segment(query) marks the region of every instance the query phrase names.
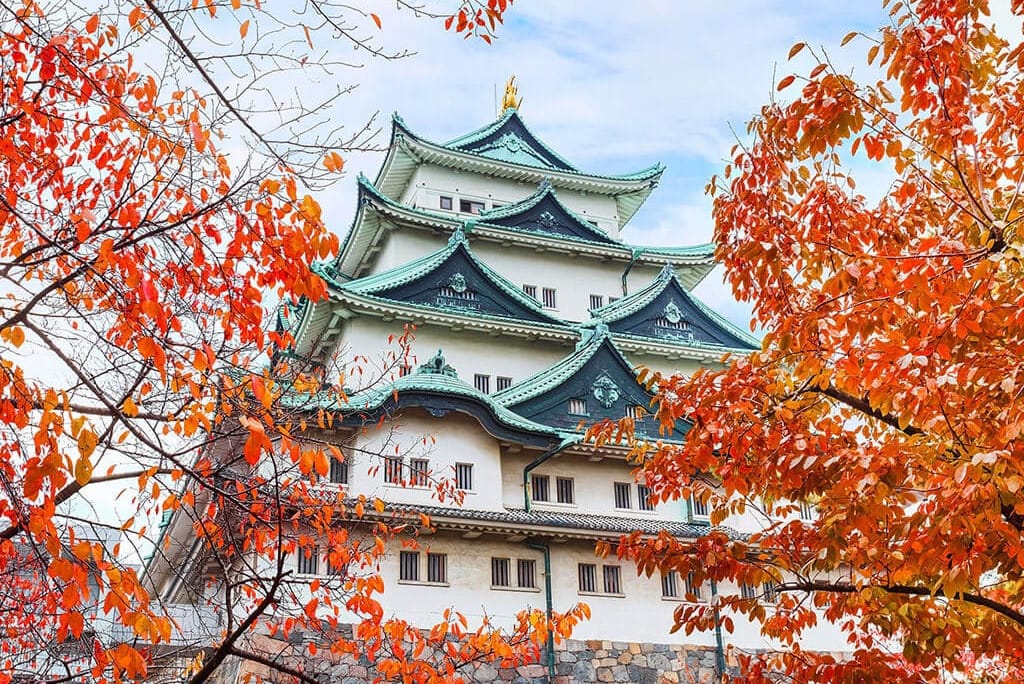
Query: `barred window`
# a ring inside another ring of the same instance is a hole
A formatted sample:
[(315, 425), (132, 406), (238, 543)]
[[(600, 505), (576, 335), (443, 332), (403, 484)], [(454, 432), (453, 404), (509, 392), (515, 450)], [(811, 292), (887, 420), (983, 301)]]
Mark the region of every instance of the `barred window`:
[(349, 484), (348, 469), (348, 463), (332, 455), (330, 459), (329, 482), (339, 484)]
[(579, 581), (579, 591), (587, 593), (596, 593), (597, 589), (596, 570), (596, 564), (580, 563), (578, 567)]
[(298, 549), (297, 565), (297, 571), (299, 574), (318, 575), (319, 549), (318, 545), (313, 547), (301, 548)]
[(590, 297), (590, 309), (595, 309), (599, 308), (603, 306), (603, 296), (591, 294)]
[(455, 463), (456, 488), (460, 490), (473, 490), (473, 465), (465, 463)]
[(770, 581), (765, 583), (762, 585), (763, 593), (763, 598), (765, 602), (774, 603), (778, 600), (778, 585), (774, 582)]
[(631, 509), (631, 485), (628, 483), (616, 482), (614, 485), (614, 493), (615, 507), (621, 509)]
[(412, 551), (400, 551), (400, 572), (399, 579), (403, 581), (419, 581), (419, 553)]
[(755, 598), (757, 594), (757, 590), (756, 586), (745, 582), (740, 584), (740, 593), (742, 598), (746, 599), (750, 599)]
[(326, 574), (333, 576), (343, 576), (347, 574), (348, 568), (347, 563), (337, 562), (332, 562), (329, 555), (326, 557)]
[(542, 288), (542, 299), (544, 308), (555, 309), (556, 307), (556, 290), (553, 288)]
[(585, 398), (570, 398), (568, 412), (572, 415), (587, 415), (587, 403)]
[(603, 575), (603, 585), (604, 593), (613, 594), (621, 594), (620, 566), (606, 565), (602, 567)]
[(496, 390), (499, 392), (509, 388), (512, 384), (512, 378), (503, 376), (496, 376)]
[(536, 588), (536, 562), (531, 559), (518, 559), (517, 564), (517, 583), (520, 588)]
[(535, 300), (537, 300), (537, 288), (535, 285), (523, 284), (522, 287), (524, 293)]
[(686, 590), (687, 598), (697, 601), (702, 601), (702, 588), (700, 584), (695, 582), (693, 574), (691, 573), (687, 575), (686, 582)]
[(506, 558), (491, 558), (492, 579), (491, 584), (496, 587), (506, 587), (510, 586), (510, 559)]
[(558, 477), (556, 480), (556, 494), (558, 503), (570, 504), (574, 503), (574, 483), (573, 478)]
[(427, 581), (433, 583), (447, 583), (447, 555), (440, 553), (427, 553)]
[(474, 374), (474, 387), (482, 393), (487, 394), (490, 392), (490, 376), (485, 374)]
[(427, 459), (419, 459), (415, 458), (410, 460), (410, 467), (409, 465), (410, 474), (409, 481), (412, 486), (427, 486), (428, 482), (428, 466), (429, 464)]
[(637, 405), (630, 405), (626, 407), (626, 415), (635, 421), (638, 420), (642, 420), (645, 413), (644, 407)]
[(662, 575), (661, 581), (662, 589), (662, 596), (668, 598), (679, 598), (679, 577), (677, 571), (670, 571)]
[(638, 484), (637, 486), (638, 500), (638, 506), (641, 511), (655, 511), (655, 505), (651, 500), (651, 491), (646, 485)]
[(710, 517), (709, 512), (709, 507), (708, 502), (697, 496), (693, 496), (690, 498), (692, 517), (695, 519), (707, 519)]
[(800, 502), (800, 519), (806, 521), (813, 521), (817, 516), (817, 510), (815, 504), (807, 501)]
[(384, 466), (384, 476), (385, 482), (392, 484), (400, 484), (402, 480), (403, 462), (401, 458), (393, 457), (385, 457)]
[(545, 475), (532, 475), (531, 480), (531, 492), (533, 501), (546, 502), (550, 500), (549, 493), (549, 477)]

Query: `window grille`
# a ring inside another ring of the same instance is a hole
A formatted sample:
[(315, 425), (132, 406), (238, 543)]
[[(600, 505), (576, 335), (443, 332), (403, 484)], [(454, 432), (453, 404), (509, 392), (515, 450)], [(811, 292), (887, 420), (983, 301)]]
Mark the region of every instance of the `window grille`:
[(487, 394), (490, 392), (490, 376), (483, 374), (474, 374), (474, 387), (482, 393)]
[(298, 552), (297, 567), (297, 573), (302, 574), (314, 575), (318, 574), (319, 549), (318, 545), (313, 547), (299, 548)]
[(644, 407), (638, 405), (630, 405), (626, 407), (626, 415), (635, 421), (640, 420), (643, 418), (645, 411)]
[(556, 307), (556, 290), (552, 288), (542, 288), (542, 298), (544, 308), (555, 309)]
[(800, 503), (800, 519), (806, 521), (813, 521), (817, 516), (817, 510), (815, 504), (805, 501)]
[(429, 464), (427, 459), (411, 459), (409, 468), (410, 474), (409, 483), (413, 486), (427, 486), (428, 482), (428, 466)]
[(579, 581), (579, 592), (596, 593), (597, 589), (596, 572), (596, 564), (580, 563), (578, 567)]
[(491, 558), (492, 579), (491, 584), (497, 587), (506, 587), (510, 586), (510, 559), (506, 558)]
[(326, 574), (333, 576), (343, 576), (347, 574), (348, 567), (346, 563), (333, 563), (328, 555), (326, 559)]
[(606, 565), (602, 567), (603, 575), (603, 585), (604, 593), (613, 594), (621, 594), (620, 570), (619, 566)]
[(524, 293), (535, 300), (537, 300), (537, 289), (535, 285), (524, 284), (522, 287)]
[(456, 488), (460, 490), (473, 490), (473, 465), (464, 463), (455, 463)]
[(691, 505), (692, 517), (695, 519), (708, 519), (710, 516), (708, 502), (696, 496), (692, 496), (690, 500)]
[(427, 553), (427, 581), (433, 583), (447, 583), (447, 558), (446, 554), (438, 553)]
[(614, 493), (615, 507), (621, 509), (631, 509), (631, 485), (628, 483), (615, 482), (614, 485)]
[(590, 309), (595, 309), (599, 308), (603, 306), (603, 296), (591, 294), (590, 297)]
[(532, 501), (545, 502), (550, 501), (549, 494), (549, 477), (545, 475), (531, 475), (531, 485)]
[(587, 403), (585, 398), (569, 398), (569, 414), (574, 415), (587, 415)]
[(661, 579), (662, 591), (662, 596), (668, 598), (678, 598), (679, 594), (678, 578), (678, 574), (675, 570), (670, 572), (663, 574)]
[(686, 577), (686, 591), (688, 598), (692, 596), (693, 601), (702, 601), (702, 589), (701, 585), (695, 582), (692, 572)]
[(774, 582), (769, 581), (764, 583), (762, 587), (763, 591), (763, 598), (765, 602), (774, 603), (778, 600), (778, 585)]
[(556, 494), (558, 503), (569, 504), (574, 503), (574, 482), (572, 478), (557, 477), (556, 480)]
[(518, 559), (517, 564), (517, 583), (520, 588), (536, 588), (536, 561), (529, 559)]
[(403, 581), (419, 581), (419, 553), (411, 551), (400, 551), (400, 574), (399, 579)]
[(330, 458), (329, 482), (339, 484), (349, 484), (348, 471), (348, 463), (332, 455)]
[(498, 376), (496, 378), (496, 390), (499, 392), (509, 388), (512, 384), (512, 377)]
[(390, 457), (385, 457), (384, 468), (384, 474), (385, 482), (392, 484), (401, 484), (402, 480), (403, 462), (402, 458)]
[(655, 325), (659, 327), (685, 331), (689, 329), (689, 323), (685, 320), (681, 319), (676, 321), (671, 321), (664, 317), (659, 317), (655, 319)]
[(460, 292), (448, 285), (441, 285), (438, 290), (438, 295), (441, 297), (450, 299), (471, 300), (476, 300), (476, 293), (467, 289)]
[(753, 585), (745, 582), (740, 584), (740, 593), (742, 598), (747, 599), (751, 599), (756, 597), (757, 593), (757, 588)]
[(651, 493), (648, 486), (641, 484), (637, 484), (638, 502), (638, 506), (641, 511), (655, 511), (655, 504), (650, 500)]

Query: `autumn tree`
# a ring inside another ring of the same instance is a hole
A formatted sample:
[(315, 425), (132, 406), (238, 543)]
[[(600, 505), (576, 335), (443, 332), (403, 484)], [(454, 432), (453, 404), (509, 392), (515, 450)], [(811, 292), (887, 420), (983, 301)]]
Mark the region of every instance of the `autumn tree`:
[[(314, 674), (250, 648), (258, 636), (285, 634), (295, 626), (319, 630), (332, 650), (377, 657), (383, 674), (418, 681), (452, 676), (463, 663), (479, 660), (517, 661), (533, 656), (549, 625), (539, 614), (524, 615), (513, 634), (467, 626), (455, 612), (431, 631), (382, 617), (373, 568), (385, 545), (411, 529), (406, 519), (385, 515), (379, 502), (330, 500), (315, 488), (339, 454), (329, 442), (299, 437), (307, 426), (322, 427), (335, 418), (327, 412), (306, 412), (290, 397), (313, 394), (343, 397), (338, 376), (288, 357), (289, 334), (275, 322), (276, 305), (322, 298), (325, 286), (309, 265), (334, 253), (338, 245), (311, 193), (338, 178), (346, 151), (373, 145), (373, 122), (340, 127), (332, 105), (346, 93), (341, 87), (319, 100), (281, 95), (312, 71), (321, 77), (348, 66), (324, 56), (319, 46), (342, 40), (366, 59), (394, 59), (406, 53), (388, 48), (382, 17), (356, 5), (313, 0), (298, 15), (246, 0), (114, 1), (95, 11), (71, 2), (0, 2), (0, 275), (4, 282), (0, 311), (0, 681), (115, 681), (143, 678), (182, 620), (141, 584), (127, 548), (97, 540), (104, 525), (136, 547), (133, 555), (166, 552), (155, 520), (162, 514), (186, 527), (204, 563), (230, 566), (232, 579), (210, 598), (218, 627), (203, 635), (207, 655), (169, 673), (193, 682), (208, 681), (229, 657), (249, 659), (279, 675), (316, 682)], [(339, 568), (357, 565), (372, 571), (292, 592), (282, 559), (307, 552), (311, 534), (338, 535), (331, 548)], [(452, 15), (400, 0), (399, 5), (446, 24), (453, 33), (490, 40), (510, 0), (462, 1)], [(121, 490), (130, 510), (111, 525), (73, 505), (109, 497)], [(333, 604), (357, 616), (355, 633), (341, 634)], [(338, 521), (357, 531), (342, 540)]]
[[(1024, 399), (1024, 267), (1022, 261), (1024, 94), (1020, 86), (1024, 56), (1020, 27), (1024, 4), (1012, 2), (1012, 20), (995, 27), (986, 2), (938, 0), (891, 4), (891, 23), (876, 34), (850, 33), (842, 49), (867, 51), (862, 82), (835, 66), (834, 56), (798, 43), (789, 54), (795, 64), (810, 63), (777, 83), (781, 99), (764, 107), (749, 126), (749, 142), (737, 145), (724, 172), (711, 181), (717, 250), (736, 298), (752, 304), (755, 324), (765, 331), (762, 351), (688, 378), (656, 376), (658, 416), (667, 425), (684, 418), (692, 424), (683, 447), (636, 444), (646, 482), (662, 500), (693, 494), (710, 502), (713, 523), (744, 511), (764, 515), (764, 531), (739, 540), (717, 531), (693, 544), (631, 536), (616, 549), (648, 572), (672, 568), (699, 581), (777, 583), (778, 601), (722, 595), (717, 606), (680, 607), (674, 617), (684, 632), (730, 626), (732, 613), (747, 615), (779, 646), (776, 652), (744, 656), (744, 676), (754, 682), (784, 674), (787, 681), (1016, 681), (1024, 677)], [(846, 632), (845, 659), (800, 649), (800, 639), (809, 627), (828, 620)], [(860, 190), (854, 179), (861, 170), (886, 179), (882, 193)], [(817, 507), (813, 522), (797, 519), (801, 502)]]

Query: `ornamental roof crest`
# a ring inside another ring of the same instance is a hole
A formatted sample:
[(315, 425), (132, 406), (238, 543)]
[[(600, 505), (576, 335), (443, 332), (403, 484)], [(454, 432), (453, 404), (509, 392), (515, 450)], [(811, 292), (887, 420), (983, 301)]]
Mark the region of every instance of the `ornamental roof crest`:
[(448, 280), (448, 285), (455, 293), (462, 294), (467, 290), (468, 286), (466, 277), (460, 272), (453, 273)]
[(447, 364), (443, 355), (443, 351), (439, 349), (435, 356), (419, 367), (418, 372), (423, 374), (440, 375), (456, 378), (458, 377), (456, 370), (451, 365)]
[(682, 312), (674, 300), (672, 300), (664, 307), (663, 314), (664, 317), (669, 323), (676, 324), (683, 320), (684, 317)]
[(604, 374), (593, 383), (591, 388), (591, 392), (595, 399), (606, 409), (610, 409), (621, 396), (620, 390), (615, 383), (607, 374)]

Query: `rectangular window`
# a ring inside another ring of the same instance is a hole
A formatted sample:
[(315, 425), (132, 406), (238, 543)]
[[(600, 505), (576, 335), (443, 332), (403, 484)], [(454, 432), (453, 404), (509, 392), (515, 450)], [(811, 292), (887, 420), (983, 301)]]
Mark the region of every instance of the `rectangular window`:
[(464, 199), (460, 199), (460, 213), (479, 214), (483, 212), (485, 207), (484, 202)]
[(666, 598), (679, 598), (679, 574), (675, 571), (670, 571), (667, 573), (663, 574), (661, 579), (662, 589), (662, 596)]
[(763, 598), (764, 601), (770, 603), (775, 603), (778, 598), (778, 585), (774, 582), (769, 581), (764, 583), (762, 587), (764, 593)]
[(332, 563), (329, 555), (326, 559), (326, 574), (333, 576), (342, 576), (347, 574), (347, 564), (338, 562), (339, 563)]
[(590, 297), (590, 309), (595, 309), (599, 308), (603, 306), (603, 296), (591, 294)]
[(569, 414), (574, 415), (587, 415), (587, 403), (585, 398), (569, 398)]
[(403, 581), (419, 581), (419, 553), (412, 551), (400, 551), (400, 574), (399, 579)]
[(542, 288), (542, 300), (544, 308), (555, 309), (556, 307), (556, 290), (553, 288)]
[(817, 512), (815, 504), (805, 501), (800, 503), (800, 519), (806, 521), (813, 521), (817, 516)]
[(701, 520), (705, 520), (709, 519), (709, 507), (707, 502), (695, 496), (691, 496), (690, 500), (691, 508), (692, 518)]
[(411, 459), (409, 468), (410, 472), (409, 483), (413, 486), (427, 486), (428, 482), (428, 468), (429, 464), (427, 459)]
[(438, 553), (427, 553), (427, 581), (433, 583), (447, 583), (447, 558), (446, 554)]
[(638, 405), (628, 405), (626, 408), (626, 415), (635, 421), (642, 420), (645, 412), (644, 408)]
[(490, 376), (483, 374), (474, 374), (474, 387), (482, 393), (487, 394), (490, 392)]
[(531, 486), (532, 500), (539, 502), (546, 502), (550, 500), (549, 493), (549, 477), (545, 475), (532, 475), (531, 480)]
[(468, 491), (473, 489), (473, 465), (464, 463), (455, 463), (456, 489)]
[(509, 388), (512, 384), (512, 378), (503, 376), (496, 376), (496, 390), (499, 392)]
[(300, 574), (314, 575), (318, 574), (319, 548), (317, 545), (310, 548), (298, 548), (297, 571)]
[(556, 480), (556, 494), (558, 503), (569, 504), (574, 504), (574, 483), (573, 478), (558, 477)]
[(655, 511), (655, 506), (650, 498), (651, 494), (650, 490), (646, 485), (638, 484), (637, 486), (638, 500), (638, 506), (641, 511)]
[(686, 592), (688, 600), (701, 601), (702, 599), (702, 594), (701, 585), (695, 582), (692, 572), (686, 577)]
[(614, 485), (614, 493), (615, 507), (619, 509), (631, 509), (631, 485), (628, 483), (616, 482)]
[(604, 593), (613, 594), (621, 594), (620, 567), (617, 566), (606, 565), (602, 567), (603, 575), (603, 585)]
[(329, 482), (339, 484), (348, 484), (348, 463), (339, 459), (332, 455), (330, 459)]
[(524, 284), (522, 287), (524, 293), (535, 300), (537, 300), (537, 289), (535, 285)]
[(411, 373), (411, 366), (406, 364), (402, 364), (404, 365), (400, 365), (398, 369), (399, 377), (403, 377)]
[(502, 207), (506, 205), (502, 203), (492, 202), (491, 207), (493, 209), (501, 208)]
[(401, 458), (385, 457), (384, 466), (384, 477), (386, 483), (395, 484), (401, 484), (402, 480), (403, 462)]
[(492, 572), (492, 578), (491, 585), (497, 587), (506, 587), (510, 586), (510, 559), (506, 558), (491, 558)]
[(453, 206), (453, 201), (452, 197), (448, 196), (439, 196), (439, 205), (441, 209), (446, 210), (452, 210)]
[(757, 589), (754, 585), (750, 584), (744, 582), (740, 584), (740, 593), (742, 598), (747, 599), (751, 599), (756, 597), (757, 593)]
[(578, 567), (579, 581), (579, 591), (587, 593), (596, 593), (597, 589), (596, 570), (596, 564), (580, 563)]
[(528, 559), (517, 559), (517, 583), (520, 588), (536, 588), (536, 561)]

